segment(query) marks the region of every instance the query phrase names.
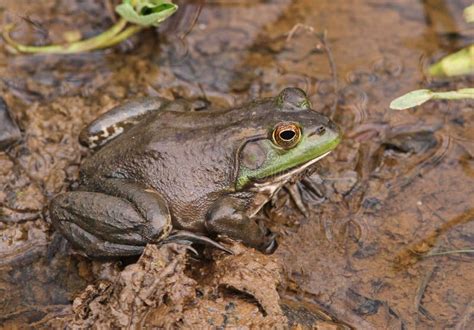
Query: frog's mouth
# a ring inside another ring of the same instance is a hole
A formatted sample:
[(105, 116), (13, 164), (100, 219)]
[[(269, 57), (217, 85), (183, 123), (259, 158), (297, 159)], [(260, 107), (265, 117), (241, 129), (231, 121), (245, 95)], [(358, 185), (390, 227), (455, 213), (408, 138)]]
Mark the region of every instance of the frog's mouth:
[(272, 195), (282, 186), (292, 178), (320, 160), (328, 155), (332, 151), (328, 151), (320, 156), (313, 159), (307, 162), (293, 167), (277, 174), (267, 176), (254, 181), (253, 184), (252, 190), (260, 192), (268, 191)]
[(305, 163), (296, 166), (292, 168), (280, 173), (276, 175), (271, 175), (253, 182), (253, 184), (250, 190), (256, 192), (259, 197), (255, 198), (252, 204), (249, 208), (249, 216), (251, 217), (258, 213), (265, 203), (269, 201), (276, 192), (290, 179), (302, 172), (309, 167), (328, 155), (332, 151), (329, 151), (322, 155)]

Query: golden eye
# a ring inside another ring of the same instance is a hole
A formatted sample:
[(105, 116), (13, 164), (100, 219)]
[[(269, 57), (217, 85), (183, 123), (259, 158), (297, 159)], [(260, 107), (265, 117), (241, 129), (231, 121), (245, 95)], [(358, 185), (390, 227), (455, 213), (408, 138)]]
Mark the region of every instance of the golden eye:
[(274, 128), (272, 135), (273, 142), (281, 148), (288, 149), (292, 148), (297, 145), (301, 138), (301, 129), (296, 124), (292, 123), (280, 123)]

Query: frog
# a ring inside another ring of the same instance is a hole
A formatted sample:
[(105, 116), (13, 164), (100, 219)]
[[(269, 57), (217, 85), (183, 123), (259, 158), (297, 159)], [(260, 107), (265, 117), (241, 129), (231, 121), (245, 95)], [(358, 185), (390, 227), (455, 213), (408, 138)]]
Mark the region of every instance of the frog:
[(295, 87), (286, 87), (277, 96), (259, 99), (228, 109), (209, 109), (196, 111), (191, 103), (183, 100), (169, 100), (158, 97), (148, 97), (129, 101), (110, 110), (85, 127), (79, 135), (80, 143), (96, 151), (81, 164), (77, 189), (61, 193), (51, 200), (49, 209), (52, 224), (72, 245), (75, 249), (91, 258), (107, 258), (139, 256), (146, 245), (181, 240), (206, 242), (223, 247), (218, 241), (224, 236), (266, 253), (273, 253), (278, 245), (276, 235), (266, 228), (256, 213), (291, 179), (295, 178), (335, 149), (341, 139), (341, 131), (335, 122), (325, 115), (312, 109), (310, 100), (304, 91)]

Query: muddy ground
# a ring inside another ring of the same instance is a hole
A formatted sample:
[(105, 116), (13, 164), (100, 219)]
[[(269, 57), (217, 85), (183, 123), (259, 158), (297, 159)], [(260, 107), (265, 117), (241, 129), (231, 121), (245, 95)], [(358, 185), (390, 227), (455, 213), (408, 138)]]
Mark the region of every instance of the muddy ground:
[[(432, 255), (437, 252), (474, 248), (474, 119), (473, 102), (432, 102), (413, 110), (392, 113), (387, 107), (392, 99), (408, 91), (426, 86), (440, 89), (473, 86), (473, 79), (429, 80), (422, 71), (432, 60), (474, 41), (474, 32), (462, 20), (462, 10), (470, 1), (357, 0), (349, 1), (276, 0), (272, 1), (208, 1), (199, 13), (200, 2), (186, 2), (172, 21), (158, 31), (147, 31), (111, 50), (71, 56), (39, 56), (11, 55), (0, 41), (0, 90), (23, 134), (19, 141), (0, 154), (0, 319), (4, 327), (122, 326), (245, 327), (295, 326), (328, 328), (395, 329), (467, 328), (474, 323), (474, 268), (472, 254)], [(140, 261), (98, 262), (78, 256), (48, 224), (47, 203), (55, 194), (74, 187), (81, 159), (90, 153), (76, 142), (79, 131), (86, 123), (125, 99), (150, 95), (197, 100), (224, 107), (238, 105), (254, 98), (276, 95), (285, 86), (299, 86), (308, 92), (317, 110), (333, 115), (345, 132), (342, 145), (319, 165), (319, 194), (302, 190), (310, 215), (303, 217), (284, 191), (265, 210), (268, 225), (279, 234), (279, 249), (270, 257), (231, 242), (225, 243), (236, 252), (233, 257), (217, 251), (203, 251), (200, 258), (193, 257), (183, 246), (148, 247)], [(114, 23), (109, 1), (44, 0), (40, 2), (0, 0), (0, 24), (20, 23), (12, 36), (26, 43), (44, 44), (62, 41), (64, 31), (79, 31), (85, 37), (95, 35)], [(288, 39), (289, 32), (298, 24), (310, 26), (317, 32), (326, 31), (338, 79), (335, 85), (330, 63), (320, 40), (309, 29), (299, 29)]]

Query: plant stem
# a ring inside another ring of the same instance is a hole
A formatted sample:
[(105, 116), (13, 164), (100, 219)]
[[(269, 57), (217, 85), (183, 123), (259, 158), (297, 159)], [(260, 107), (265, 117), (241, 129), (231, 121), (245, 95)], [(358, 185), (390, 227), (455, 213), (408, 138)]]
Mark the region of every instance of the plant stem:
[(474, 250), (470, 249), (463, 249), (459, 250), (455, 250), (438, 252), (434, 252), (426, 255), (425, 257), (438, 256), (454, 254), (463, 253), (474, 253)]
[[(33, 46), (20, 44), (11, 38), (10, 31), (14, 28), (14, 24), (7, 25), (2, 32), (2, 36), (8, 45), (18, 52), (23, 53), (41, 53), (46, 54), (50, 53), (63, 54), (68, 54), (82, 52), (102, 48), (104, 44), (112, 45), (117, 43), (124, 39), (116, 39), (117, 35), (121, 35), (121, 32), (125, 32), (129, 29), (122, 31), (127, 24), (127, 20), (121, 19), (119, 21), (106, 31), (94, 37), (88, 39), (70, 43), (42, 46)], [(116, 42), (111, 44), (111, 41), (115, 41)]]
[(455, 100), (470, 99), (474, 98), (474, 89), (471, 88), (467, 89), (461, 89), (456, 91), (440, 92), (434, 92), (432, 95), (431, 99)]
[(106, 42), (100, 45), (98, 48), (105, 48), (113, 46), (125, 40), (131, 36), (137, 33), (143, 29), (144, 29), (144, 27), (136, 25), (132, 25), (134, 26), (130, 26), (116, 35)]

